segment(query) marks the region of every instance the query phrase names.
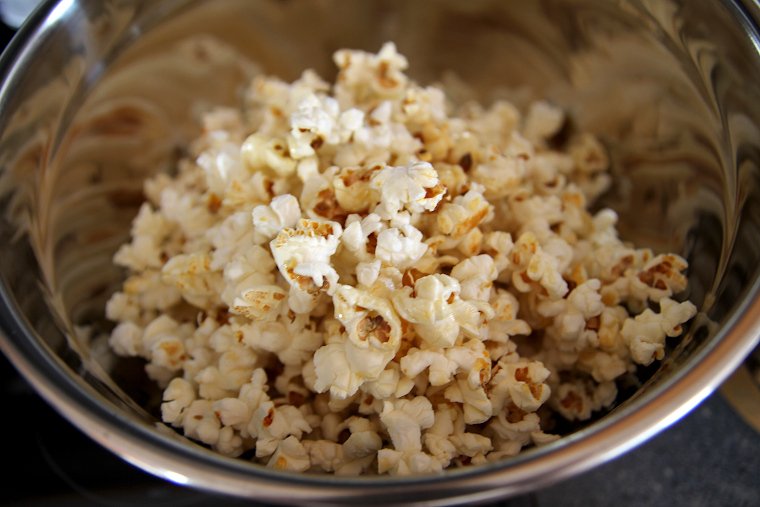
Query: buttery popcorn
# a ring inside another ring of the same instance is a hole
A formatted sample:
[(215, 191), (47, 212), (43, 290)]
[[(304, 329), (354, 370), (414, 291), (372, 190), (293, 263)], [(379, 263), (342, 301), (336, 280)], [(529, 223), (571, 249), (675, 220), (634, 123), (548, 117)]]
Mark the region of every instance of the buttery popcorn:
[(590, 213), (586, 206), (609, 186), (608, 158), (601, 143), (589, 133), (574, 135), (558, 150), (554, 138), (566, 122), (564, 111), (548, 102), (536, 102), (522, 115), (514, 105), (501, 100), (488, 107), (450, 104), (441, 88), (419, 86), (404, 74), (409, 64), (390, 42), (376, 54), (341, 49), (333, 57), (339, 70), (334, 86), (308, 70), (291, 85), (267, 76), (254, 79), (243, 110), (219, 109), (204, 116), (204, 131), (174, 176), (159, 175), (145, 183), (146, 201), (133, 222), (131, 242), (119, 248), (113, 260), (130, 272), (121, 289), (107, 302), (106, 315), (117, 323), (109, 340), (115, 354), (145, 358), (147, 374), (163, 388), (162, 419), (188, 436), (228, 456), (250, 455), (257, 463), (283, 470), (333, 473), (341, 475), (437, 473), (448, 467), (496, 461), (559, 438), (548, 432), (553, 417), (584, 421), (615, 404), (618, 378), (664, 357), (667, 337), (679, 336), (697, 309), (673, 297), (686, 288), (686, 262), (678, 255), (634, 248), (618, 239), (613, 210)]

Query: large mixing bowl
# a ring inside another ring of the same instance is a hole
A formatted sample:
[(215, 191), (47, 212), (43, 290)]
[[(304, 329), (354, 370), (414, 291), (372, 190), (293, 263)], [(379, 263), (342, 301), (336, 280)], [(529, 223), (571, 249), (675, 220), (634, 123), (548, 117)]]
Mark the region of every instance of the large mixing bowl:
[[(46, 3), (20, 32), (0, 61), (0, 241), (2, 350), (49, 402), (90, 436), (130, 462), (170, 481), (261, 499), (308, 503), (423, 501), (433, 504), (483, 500), (540, 487), (615, 457), (673, 423), (713, 391), (755, 345), (760, 331), (760, 86), (758, 8), (754, 2), (650, 0), (427, 1), (123, 0), (64, 0)], [(156, 418), (156, 393), (143, 378), (140, 363), (115, 359), (95, 336), (107, 329), (102, 308), (124, 274), (111, 264), (111, 256), (127, 235), (141, 198), (141, 179), (169, 167), (196, 133), (198, 113), (215, 104), (237, 105), (243, 84), (258, 71), (293, 79), (306, 66), (332, 78), (331, 52), (343, 47), (377, 50), (385, 40), (394, 40), (411, 61), (413, 78), (428, 84), (450, 70), (472, 85), (482, 102), (508, 92), (517, 101), (543, 96), (567, 108), (574, 124), (599, 135), (611, 152), (615, 182), (601, 204), (618, 210), (623, 237), (656, 250), (680, 252), (690, 262), (688, 297), (700, 310), (683, 339), (670, 342), (666, 361), (639, 372), (641, 387), (628, 391), (611, 412), (555, 442), (501, 462), (449, 471), (439, 476), (346, 478), (277, 472), (246, 461), (222, 457), (177, 435)]]

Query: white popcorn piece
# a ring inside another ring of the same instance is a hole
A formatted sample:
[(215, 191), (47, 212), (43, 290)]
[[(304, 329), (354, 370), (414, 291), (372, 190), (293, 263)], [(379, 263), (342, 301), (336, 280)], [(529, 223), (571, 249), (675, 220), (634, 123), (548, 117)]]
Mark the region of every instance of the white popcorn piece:
[(125, 319), (138, 322), (147, 314), (153, 314), (152, 310), (165, 311), (180, 302), (183, 298), (181, 292), (171, 280), (165, 281), (161, 271), (147, 270), (137, 274), (133, 275), (126, 279), (123, 285), (124, 296), (116, 296), (115, 307), (110, 310), (129, 312), (130, 316)]
[(373, 262), (374, 248), (370, 244), (370, 238), (374, 237), (375, 246), (376, 246), (377, 236), (386, 226), (382, 221), (379, 215), (371, 213), (360, 219), (358, 215), (354, 215), (347, 220), (347, 225), (341, 237), (341, 243), (359, 259), (366, 262)]
[(400, 211), (405, 209), (412, 213), (417, 213), (434, 210), (445, 194), (445, 187), (440, 184), (437, 172), (429, 162), (416, 162), (406, 167), (386, 167), (372, 175), (370, 182), (371, 187), (378, 190), (381, 195), (380, 203), (373, 211), (382, 218), (388, 220), (392, 218)]
[(630, 349), (633, 360), (639, 364), (648, 365), (655, 359), (660, 359), (664, 356), (665, 336), (677, 336), (683, 332), (682, 324), (692, 318), (696, 313), (696, 307), (691, 303), (687, 301), (679, 303), (667, 297), (660, 300), (660, 313), (655, 313), (651, 310), (647, 309), (639, 315), (632, 319), (626, 319), (620, 332)]
[(458, 366), (454, 361), (448, 358), (444, 352), (429, 350), (420, 350), (412, 347), (400, 361), (402, 371), (407, 377), (414, 378), (426, 369), (429, 369), (429, 381), (432, 386), (441, 386), (449, 383), (457, 370)]
[(196, 163), (204, 171), (206, 182), (210, 191), (219, 195), (223, 194), (230, 184), (235, 180), (244, 179), (246, 171), (241, 159), (240, 144), (235, 135), (231, 135), (223, 130), (217, 130), (206, 133), (210, 144), (197, 158)]
[(514, 192), (519, 186), (527, 172), (527, 161), (530, 156), (522, 153), (515, 155), (503, 154), (496, 150), (492, 149), (487, 152), (485, 159), (472, 170), (472, 179), (485, 187), (484, 195), (491, 199), (497, 199), (505, 197)]
[(151, 348), (150, 353), (150, 358), (153, 365), (161, 367), (171, 371), (177, 371), (181, 369), (185, 356), (184, 340), (176, 336), (165, 336), (155, 342)]
[(224, 279), (230, 286), (234, 286), (235, 290), (225, 290), (222, 294), (223, 300), (229, 300), (229, 294), (239, 295), (241, 288), (252, 287), (262, 285), (270, 285), (274, 284), (275, 278), (272, 272), (276, 266), (269, 251), (260, 245), (250, 245), (244, 251), (233, 257), (223, 266), (223, 273)]
[(614, 382), (604, 382), (592, 386), (589, 382), (577, 381), (573, 383), (568, 382), (559, 384), (551, 399), (553, 408), (561, 415), (568, 420), (585, 420), (591, 417), (592, 413), (607, 407), (613, 403), (617, 394), (617, 389)]
[(477, 388), (486, 384), (491, 377), (491, 363), (490, 356), (483, 343), (477, 340), (470, 340), (465, 346), (453, 347), (441, 351), (410, 349), (400, 362), (402, 370), (407, 377), (413, 378), (420, 374), (425, 368), (429, 369), (429, 381), (431, 386), (444, 386), (451, 382), (454, 376), (461, 372), (467, 374), (467, 380), (470, 388)]
[(314, 358), (315, 376), (314, 387), (317, 392), (329, 391), (332, 397), (339, 399), (344, 399), (354, 394), (366, 380), (358, 373), (353, 371), (347, 357), (345, 345), (338, 343), (330, 343), (319, 348), (315, 353)]
[(195, 399), (186, 409), (182, 421), (185, 436), (199, 440), (209, 445), (215, 445), (220, 437), (221, 425), (213, 410), (211, 401), (202, 399)]
[(512, 283), (519, 292), (529, 292), (531, 288), (531, 282), (537, 283), (546, 290), (552, 299), (562, 298), (567, 292), (568, 287), (559, 269), (559, 263), (557, 259), (544, 252), (533, 233), (527, 232), (520, 236), (514, 246), (511, 258), (513, 265)]
[(250, 220), (250, 214), (245, 212), (236, 212), (227, 217), (220, 223), (209, 229), (206, 234), (206, 239), (214, 246), (210, 266), (213, 271), (225, 270), (225, 266), (234, 259), (244, 255), (252, 243), (257, 241)]
[(224, 426), (233, 427), (239, 430), (245, 427), (250, 420), (251, 416), (251, 408), (243, 401), (237, 398), (224, 398), (214, 402), (212, 406), (214, 412), (218, 417)]
[(344, 167), (337, 172), (332, 180), (332, 184), (334, 193), (334, 197), (339, 207), (347, 213), (359, 213), (366, 214), (368, 210), (379, 202), (379, 193), (377, 189), (372, 187), (370, 182), (374, 174), (383, 168), (380, 164), (369, 167)]
[(460, 297), (464, 300), (475, 300), (488, 302), (490, 298), (493, 281), (498, 277), (498, 272), (494, 263), (493, 258), (488, 255), (478, 255), (478, 256), (467, 258), (459, 263), (452, 269), (451, 276), (459, 280), (461, 288)]
[(216, 450), (222, 454), (231, 457), (239, 457), (245, 450), (243, 440), (231, 427), (223, 426), (220, 430), (219, 437), (213, 447)]
[(456, 434), (451, 436), (450, 440), (455, 447), (458, 454), (473, 458), (477, 456), (483, 456), (493, 449), (491, 440), (485, 436), (474, 433), (463, 433), (461, 434)]
[(376, 400), (383, 400), (391, 398), (401, 398), (407, 395), (414, 387), (413, 376), (407, 374), (404, 370), (403, 366), (398, 367), (397, 363), (389, 363), (388, 367), (379, 374), (375, 380), (365, 382), (360, 388), (370, 395)]
[(230, 309), (237, 314), (243, 315), (253, 320), (265, 320), (273, 318), (278, 315), (280, 307), (287, 294), (283, 289), (275, 285), (267, 285), (245, 290), (237, 297), (236, 297)]
[(174, 285), (180, 292), (183, 298), (189, 303), (200, 308), (211, 306), (211, 302), (216, 299), (221, 291), (222, 279), (221, 273), (211, 270), (211, 258), (207, 253), (176, 255), (163, 266), (161, 273), (163, 283)]
[(375, 254), (377, 259), (389, 265), (397, 267), (399, 269), (405, 269), (415, 263), (424, 255), (428, 248), (426, 244), (422, 242), (423, 234), (411, 225), (406, 225), (401, 228), (394, 227), (384, 230), (378, 234)]
[(421, 435), (423, 430), (432, 426), (435, 420), (435, 416), (430, 402), (427, 398), (419, 396), (411, 400), (402, 399), (394, 402), (386, 401), (379, 417), (390, 437), (395, 451), (420, 451), (422, 447)]
[[(122, 292), (116, 291), (109, 299), (106, 305), (106, 317), (110, 320), (120, 322), (137, 322), (140, 318), (141, 310), (138, 304), (138, 298), (133, 295), (129, 295)], [(126, 346), (123, 349), (129, 356), (130, 350), (137, 350), (132, 347)], [(115, 338), (117, 344), (122, 338)], [(175, 294), (179, 299), (179, 293)]]
[(358, 283), (366, 287), (372, 286), (379, 277), (382, 262), (377, 259), (370, 262), (361, 262), (356, 265), (356, 274)]
[[(151, 268), (160, 268), (163, 264), (161, 257), (162, 255), (162, 250), (159, 243), (160, 239), (152, 235), (141, 235), (133, 233), (133, 241), (120, 247), (114, 256), (114, 263), (120, 266), (126, 267), (134, 271), (139, 271)], [(145, 209), (146, 204), (141, 209)]]
[(473, 389), (467, 379), (457, 378), (455, 383), (450, 384), (445, 391), (445, 396), (447, 400), (463, 404), (464, 419), (467, 424), (479, 424), (487, 421), (493, 414), (493, 406), (491, 401), (483, 388), (479, 386)]
[(142, 345), (143, 329), (131, 321), (126, 320), (120, 323), (114, 328), (109, 338), (109, 344), (116, 353), (122, 356), (136, 356), (144, 354)]
[(378, 451), (378, 472), (397, 476), (429, 474), (442, 472), (442, 464), (430, 455), (420, 451), (416, 451), (402, 452), (391, 449), (382, 449)]
[(301, 217), (301, 210), (297, 199), (289, 193), (275, 197), (267, 206), (261, 205), (254, 208), (252, 214), (253, 225), (258, 232), (269, 238), (271, 238), (278, 234), (283, 228), (293, 228)]
[(480, 316), (479, 309), (469, 302), (459, 299), (460, 285), (456, 279), (446, 275), (435, 274), (422, 277), (415, 282), (414, 288), (404, 287), (392, 295), (393, 305), (400, 316), (414, 324), (415, 331), (431, 348), (449, 347), (454, 344), (462, 329), (469, 335), (479, 336), (478, 327)]
[(252, 134), (243, 143), (241, 147), (241, 158), (250, 171), (268, 170), (272, 171), (279, 176), (287, 176), (295, 172), (297, 165), (295, 160), (289, 156), (288, 149), (288, 144), (285, 139), (279, 138), (268, 138), (260, 134)]
[(457, 196), (450, 202), (445, 203), (437, 216), (437, 225), (440, 233), (458, 239), (464, 237), (468, 232), (482, 223), (486, 223), (490, 218), (492, 211), (492, 206), (487, 202), (481, 193), (474, 188), (462, 196)]
[(142, 345), (140, 348), (145, 354), (150, 355), (153, 351), (162, 341), (187, 337), (191, 332), (192, 327), (186, 324), (181, 324), (176, 321), (167, 315), (161, 315), (152, 321), (146, 326), (142, 335)]
[(499, 412), (511, 402), (523, 412), (536, 412), (548, 399), (551, 392), (549, 386), (545, 383), (550, 373), (540, 362), (526, 362), (522, 360), (518, 362), (500, 362), (498, 371), (491, 381), (490, 391), (494, 412)]
[(243, 330), (243, 342), (255, 349), (263, 350), (274, 353), (283, 365), (302, 365), (311, 358), (313, 354), (323, 343), (323, 337), (308, 327), (289, 326), (281, 322), (268, 322), (255, 324)]
[(442, 467), (446, 467), (450, 464), (451, 460), (457, 456), (458, 452), (456, 445), (450, 441), (450, 437), (455, 433), (457, 424), (461, 418), (461, 426), (463, 427), (464, 423), (460, 413), (453, 406), (444, 404), (435, 408), (435, 419), (433, 425), (424, 434), (423, 438), (424, 446), (428, 453), (441, 463)]
[(308, 469), (311, 465), (309, 454), (299, 440), (293, 436), (289, 436), (278, 443), (276, 451), (275, 450), (266, 466), (280, 470), (284, 470), (302, 472)]
[(390, 42), (383, 45), (377, 55), (355, 50), (340, 50), (335, 53), (333, 59), (339, 70), (335, 88), (335, 96), (343, 106), (365, 103), (375, 98), (401, 97), (407, 85), (407, 79), (403, 72), (408, 66), (408, 62), (404, 56), (398, 53), (395, 44)]
[(539, 304), (537, 308), (540, 314), (547, 317), (554, 317), (554, 322), (551, 331), (552, 336), (556, 338), (561, 349), (581, 351), (596, 339), (593, 332), (587, 329), (590, 320), (598, 317), (605, 308), (600, 294), (601, 282), (596, 279), (590, 279), (577, 286), (568, 294), (567, 298), (554, 301), (546, 301)]
[(601, 351), (592, 351), (590, 352), (582, 353), (579, 358), (577, 363), (578, 369), (585, 371), (591, 374), (595, 381), (600, 383), (612, 381), (629, 371), (626, 361), (619, 356)]
[(483, 240), (483, 248), (485, 253), (491, 256), (494, 262), (494, 266), (499, 274), (510, 265), (510, 261), (508, 257), (514, 245), (510, 234), (502, 231), (493, 231), (484, 235)]
[(495, 434), (494, 442), (498, 450), (499, 454), (508, 456), (517, 454), (521, 448), (531, 442), (532, 435), (540, 431), (540, 420), (537, 414), (533, 413), (526, 413), (515, 407), (511, 407), (500, 412), (491, 421), (488, 425), (489, 430)]
[(349, 286), (341, 285), (336, 291), (333, 299), (336, 316), (346, 329), (347, 339), (337, 343), (328, 344), (316, 352), (314, 362), (316, 368), (317, 380), (316, 386), (319, 392), (323, 392), (329, 388), (332, 395), (339, 398), (353, 395), (363, 382), (377, 379), (398, 350), (401, 337), (401, 324), (390, 302)]
[(337, 283), (338, 275), (330, 263), (330, 258), (336, 251), (343, 228), (337, 222), (320, 222), (302, 218), (295, 229), (285, 228), (271, 241), (270, 246), (276, 264), (280, 272), (291, 286), (289, 305), (295, 313), (305, 313), (314, 309), (319, 292), (324, 290), (329, 294), (333, 292)]
[(527, 322), (517, 318), (519, 307), (519, 303), (516, 297), (512, 293), (502, 289), (497, 289), (493, 294), (490, 303), (494, 311), (494, 317), (488, 321), (488, 340), (505, 343), (509, 340), (509, 337), (519, 335), (530, 335), (531, 329)]
[(190, 405), (196, 398), (196, 394), (192, 384), (181, 378), (174, 378), (163, 392), (163, 402), (161, 405), (162, 420), (175, 426), (179, 426), (182, 424), (184, 413)]
[(406, 116), (407, 120), (418, 123), (425, 123), (431, 121), (440, 121), (444, 120), (446, 116), (445, 96), (441, 89), (433, 87), (425, 88), (408, 88), (402, 103), (402, 110)]
[(302, 413), (295, 407), (291, 405), (275, 407), (273, 401), (264, 401), (254, 412), (247, 429), (250, 435), (257, 438), (256, 443), (256, 457), (262, 457), (272, 455), (277, 449), (281, 442), (291, 436), (300, 440), (303, 434), (311, 432), (312, 428), (304, 418)]
[(317, 151), (324, 143), (335, 144), (339, 142), (342, 136), (338, 126), (340, 108), (338, 103), (333, 97), (310, 94), (302, 99), (290, 117), (290, 131), (288, 137), (289, 155), (296, 160), (316, 155)]
[(539, 144), (548, 139), (559, 131), (564, 123), (565, 117), (563, 110), (545, 101), (540, 101), (532, 103), (524, 120), (523, 131), (523, 135), (534, 144)]
[(308, 453), (309, 459), (311, 466), (317, 467), (321, 470), (327, 472), (336, 472), (345, 463), (345, 459), (342, 445), (328, 440), (307, 440), (302, 443), (305, 449)]

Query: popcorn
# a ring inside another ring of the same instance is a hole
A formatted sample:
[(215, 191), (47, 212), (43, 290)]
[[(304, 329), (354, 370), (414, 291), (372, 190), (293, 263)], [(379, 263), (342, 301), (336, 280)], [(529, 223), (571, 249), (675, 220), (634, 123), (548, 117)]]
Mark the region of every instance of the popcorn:
[(593, 331), (588, 329), (588, 321), (599, 316), (604, 309), (599, 291), (601, 284), (599, 280), (591, 279), (579, 285), (569, 293), (566, 299), (542, 303), (538, 305), (538, 311), (541, 315), (554, 318), (554, 323), (550, 330), (551, 336), (556, 338), (560, 350), (581, 350), (596, 340)]
[(470, 387), (477, 388), (486, 383), (491, 376), (491, 365), (490, 356), (481, 341), (471, 340), (465, 346), (457, 347), (452, 347), (440, 352), (429, 350), (410, 349), (400, 362), (402, 371), (410, 378), (417, 377), (424, 369), (429, 368), (429, 381), (432, 386), (444, 386), (451, 382), (454, 375), (460, 372), (468, 374), (467, 380)]
[(475, 189), (472, 189), (462, 196), (455, 197), (451, 202), (445, 203), (437, 217), (437, 226), (441, 234), (450, 236), (456, 239), (460, 239), (473, 229), (483, 222), (487, 221), (492, 210), (492, 206), (486, 201), (482, 194)]
[(484, 389), (480, 386), (472, 387), (469, 382), (460, 375), (457, 379), (446, 388), (445, 393), (446, 399), (453, 402), (463, 404), (464, 419), (467, 424), (479, 424), (488, 420), (494, 413), (492, 403)]
[(283, 139), (279, 138), (274, 138), (270, 139), (260, 134), (252, 134), (243, 143), (241, 149), (241, 155), (242, 159), (250, 171), (263, 171), (268, 170), (273, 172), (278, 176), (287, 176), (295, 172), (297, 166), (296, 161), (290, 158), (287, 154), (287, 147), (288, 143)]
[(613, 382), (602, 382), (593, 387), (589, 382), (578, 381), (562, 383), (557, 389), (556, 394), (552, 396), (552, 407), (568, 420), (587, 420), (593, 412), (609, 406), (613, 403), (617, 394), (617, 388)]
[(243, 212), (238, 212), (230, 215), (221, 222), (207, 231), (206, 237), (213, 247), (213, 252), (210, 266), (212, 270), (224, 270), (225, 266), (233, 259), (245, 254), (245, 249), (241, 245), (250, 246), (251, 242), (263, 243), (265, 239), (256, 237), (250, 222), (250, 214)]
[(320, 334), (305, 326), (301, 327), (285, 324), (281, 322), (266, 322), (252, 325), (243, 329), (243, 342), (255, 350), (259, 349), (274, 353), (283, 365), (301, 365), (312, 357), (313, 353), (323, 344), (323, 339)]
[(220, 435), (221, 425), (218, 419), (213, 412), (211, 400), (196, 399), (190, 403), (185, 412), (183, 419), (183, 427), (185, 435), (198, 440), (209, 445), (214, 445), (218, 442)]
[(374, 210), (382, 219), (391, 219), (404, 208), (411, 213), (417, 213), (434, 210), (445, 194), (445, 188), (440, 184), (437, 173), (431, 164), (427, 162), (417, 162), (405, 167), (386, 167), (372, 175), (370, 182), (371, 187), (378, 190), (381, 196), (380, 203)]
[(211, 259), (209, 255), (204, 253), (178, 255), (169, 260), (162, 268), (161, 274), (163, 283), (174, 285), (186, 301), (194, 306), (203, 307), (209, 306), (218, 296), (222, 282), (221, 274), (211, 270)]
[(379, 193), (377, 189), (370, 184), (371, 180), (374, 174), (382, 168), (378, 165), (370, 168), (362, 168), (344, 167), (336, 174), (332, 182), (335, 199), (339, 207), (349, 213), (358, 213), (362, 212), (366, 213), (369, 208), (379, 202)]
[[(435, 417), (433, 425), (425, 433), (423, 439), (424, 445), (427, 450), (443, 467), (447, 467), (458, 454), (457, 446), (449, 440), (455, 430), (455, 426), (459, 419), (461, 419), (461, 414), (453, 406), (447, 405), (439, 405), (435, 411)], [(463, 420), (461, 426), (464, 427)]]
[(161, 257), (162, 251), (161, 245), (165, 237), (171, 233), (171, 225), (162, 215), (153, 211), (148, 203), (143, 203), (133, 224), (132, 229), (133, 242), (119, 248), (114, 257), (114, 263), (121, 266), (126, 267), (134, 271), (140, 271), (150, 268), (160, 268), (163, 264)]
[(411, 400), (402, 399), (395, 402), (385, 402), (380, 419), (387, 429), (395, 450), (404, 451), (420, 451), (422, 447), (421, 440), (421, 430), (432, 426), (434, 419), (433, 409), (427, 398), (419, 396)]
[(235, 299), (231, 307), (232, 311), (245, 316), (253, 320), (264, 320), (276, 316), (279, 312), (280, 306), (286, 296), (286, 292), (278, 286), (273, 285), (269, 285), (245, 290)]
[(304, 447), (298, 439), (292, 435), (279, 442), (276, 450), (268, 461), (267, 466), (280, 470), (286, 470), (300, 472), (307, 470), (311, 464), (309, 455)]
[(336, 100), (330, 97), (319, 97), (314, 94), (309, 94), (299, 102), (297, 108), (290, 117), (290, 132), (288, 140), (289, 155), (296, 160), (314, 155), (319, 146), (326, 141), (335, 144), (338, 140), (332, 139), (339, 112), (339, 106)]
[(315, 373), (314, 389), (318, 392), (324, 392), (328, 390), (332, 396), (338, 399), (344, 399), (356, 393), (359, 388), (366, 380), (362, 375), (352, 370), (347, 355), (346, 348), (343, 344), (335, 343), (330, 343), (318, 349), (315, 353), (313, 362)]
[(513, 156), (503, 154), (492, 149), (487, 154), (484, 160), (471, 171), (473, 180), (484, 186), (486, 195), (491, 199), (496, 199), (505, 197), (516, 191), (527, 172), (526, 156), (522, 154)]
[(510, 402), (515, 406), (526, 413), (535, 411), (548, 400), (550, 393), (549, 387), (544, 383), (551, 373), (539, 362), (509, 362), (499, 361), (500, 368), (491, 381), (491, 400), (495, 412), (499, 412)]
[(288, 302), (292, 310), (297, 313), (305, 313), (314, 309), (320, 291), (332, 292), (339, 278), (335, 270), (330, 264), (330, 258), (336, 251), (343, 228), (337, 222), (320, 222), (302, 218), (295, 229), (289, 228), (282, 229), (270, 244), (274, 259), (281, 274), (290, 284), (290, 296)]
[(423, 237), (422, 233), (412, 226), (407, 224), (400, 229), (395, 227), (384, 230), (378, 234), (375, 254), (377, 259), (389, 265), (395, 266), (400, 269), (404, 269), (411, 266), (423, 256), (427, 250), (428, 246), (421, 241)]
[(252, 214), (253, 224), (257, 232), (271, 238), (278, 234), (284, 228), (293, 228), (301, 217), (301, 212), (298, 201), (295, 197), (289, 194), (286, 194), (275, 197), (268, 206), (258, 206), (254, 208)]
[(493, 259), (487, 255), (478, 255), (478, 256), (467, 258), (455, 266), (452, 270), (451, 276), (459, 280), (461, 288), (460, 297), (465, 300), (470, 300), (489, 301), (492, 287), (492, 282), (497, 278), (498, 274)]
[(413, 289), (406, 286), (392, 295), (393, 305), (401, 317), (414, 324), (415, 332), (431, 347), (449, 347), (455, 344), (462, 327), (471, 334), (477, 334), (476, 323), (470, 317), (478, 318), (478, 310), (470, 303), (464, 301), (459, 298), (460, 286), (457, 280), (449, 276), (436, 274), (423, 277), (416, 281)]
[(544, 101), (539, 101), (532, 104), (525, 119), (525, 123), (523, 127), (523, 132), (526, 138), (535, 144), (538, 144), (548, 139), (559, 131), (562, 126), (565, 119), (564, 112), (559, 108)]
[[(256, 457), (263, 457), (272, 455), (287, 438), (292, 436), (299, 440), (304, 433), (309, 433), (312, 429), (299, 410), (293, 406), (289, 405), (275, 407), (273, 401), (264, 401), (254, 412), (247, 429), (250, 435), (257, 438), (256, 443)], [(304, 459), (305, 452), (298, 451), (300, 461)], [(292, 445), (290, 450), (295, 451)]]
[(109, 340), (109, 344), (116, 353), (122, 356), (137, 356), (141, 354), (142, 350), (142, 340), (143, 330), (138, 326), (129, 320), (125, 320), (116, 326), (112, 332)]
[(530, 292), (533, 282), (537, 283), (547, 291), (550, 297), (559, 298), (565, 295), (568, 289), (567, 284), (561, 274), (558, 260), (544, 251), (539, 244), (537, 239), (533, 233), (527, 232), (520, 236), (514, 246), (511, 258), (513, 265), (512, 283), (519, 292)]
[(195, 392), (191, 384), (182, 378), (176, 377), (170, 382), (163, 394), (163, 402), (161, 406), (161, 414), (164, 421), (177, 426), (181, 424), (185, 412), (190, 405), (196, 398)]
[(353, 215), (354, 219), (347, 220), (347, 224), (341, 239), (342, 244), (359, 259), (366, 262), (371, 262), (377, 246), (377, 237), (380, 232), (387, 227), (382, 221), (379, 215), (371, 213), (360, 219), (357, 215)]
[(130, 241), (117, 250), (113, 261), (128, 271), (122, 287), (109, 298), (105, 315), (115, 323), (108, 341), (115, 354), (145, 359), (145, 373), (163, 389), (162, 421), (227, 457), (243, 456), (277, 470), (341, 474), (437, 474), (445, 468), (496, 462), (560, 437), (542, 430), (543, 414), (584, 422), (616, 401), (618, 378), (665, 356), (667, 337), (677, 337), (696, 312), (694, 304), (674, 300), (687, 286), (686, 261), (677, 255), (630, 246), (618, 237), (616, 212), (604, 208), (592, 215), (587, 208), (610, 185), (609, 158), (600, 140), (588, 133), (574, 133), (561, 151), (552, 142), (567, 122), (563, 109), (544, 101), (528, 104), (525, 113), (502, 99), (486, 109), (474, 103), (457, 104), (436, 87), (423, 87), (406, 77), (407, 61), (390, 42), (376, 54), (342, 49), (333, 56), (339, 73), (333, 86), (308, 69), (294, 83), (256, 76), (240, 110), (219, 108), (203, 115), (203, 131), (172, 175), (160, 174), (144, 183), (146, 199), (133, 222)]
[(669, 298), (662, 298), (660, 302), (660, 314), (655, 313), (651, 310), (647, 309), (633, 319), (627, 318), (620, 332), (630, 349), (633, 360), (639, 364), (648, 365), (655, 359), (662, 359), (664, 356), (665, 336), (677, 336), (683, 332), (681, 325), (693, 317), (696, 313), (696, 307), (689, 302), (678, 303)]
[(320, 393), (329, 388), (334, 397), (344, 398), (353, 394), (364, 381), (377, 379), (398, 350), (401, 337), (401, 324), (390, 302), (349, 286), (341, 285), (337, 290), (333, 298), (336, 316), (346, 329), (347, 338), (340, 343), (331, 343), (316, 352), (314, 360), (317, 376), (316, 388)]

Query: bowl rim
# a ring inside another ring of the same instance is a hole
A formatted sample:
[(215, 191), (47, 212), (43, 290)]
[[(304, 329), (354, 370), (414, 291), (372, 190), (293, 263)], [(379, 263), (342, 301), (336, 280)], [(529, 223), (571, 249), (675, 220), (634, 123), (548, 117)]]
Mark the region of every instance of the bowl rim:
[[(642, 443), (679, 420), (715, 390), (735, 369), (760, 341), (760, 274), (756, 274), (746, 290), (742, 300), (713, 339), (672, 375), (647, 392), (583, 429), (542, 447), (528, 450), (509, 460), (446, 471), (442, 474), (410, 477), (342, 477), (277, 471), (246, 461), (225, 457), (173, 435), (146, 424), (132, 424), (116, 411), (107, 400), (67, 365), (41, 340), (19, 308), (4, 276), (0, 275), (0, 349), (46, 401), (88, 436), (135, 466), (172, 482), (218, 492), (264, 499), (286, 498), (293, 501), (336, 501), (379, 494), (373, 501), (386, 501), (389, 495), (401, 499), (416, 499), (415, 494), (432, 494), (442, 502), (480, 501), (535, 489), (575, 475), (614, 458)], [(0, 58), (0, 110), (4, 110), (8, 85), (23, 69), (34, 50), (34, 41), (55, 29), (65, 10), (77, 4), (69, 0), (46, 0), (23, 25)], [(759, 9), (739, 0), (723, 0), (743, 27), (760, 55), (757, 21)]]

